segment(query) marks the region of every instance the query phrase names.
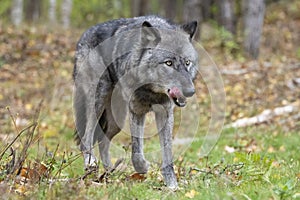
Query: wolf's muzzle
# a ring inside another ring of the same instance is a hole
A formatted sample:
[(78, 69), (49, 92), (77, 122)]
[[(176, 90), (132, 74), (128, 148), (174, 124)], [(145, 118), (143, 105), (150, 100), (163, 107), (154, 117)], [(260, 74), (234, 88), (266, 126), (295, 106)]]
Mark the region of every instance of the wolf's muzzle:
[(189, 89), (184, 89), (183, 91), (183, 95), (186, 97), (192, 97), (195, 93), (195, 89), (193, 88), (187, 88)]

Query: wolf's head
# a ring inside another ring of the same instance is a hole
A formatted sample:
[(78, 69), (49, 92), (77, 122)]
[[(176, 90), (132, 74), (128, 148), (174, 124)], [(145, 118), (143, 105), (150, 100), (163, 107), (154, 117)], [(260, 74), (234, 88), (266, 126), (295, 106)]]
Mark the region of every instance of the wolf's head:
[(150, 24), (152, 22), (144, 21), (141, 36), (142, 51), (140, 52), (139, 63), (140, 66), (146, 66), (143, 71), (143, 75), (139, 76), (145, 76), (153, 81), (151, 88), (154, 93), (163, 93), (169, 96), (177, 106), (183, 107), (186, 103), (186, 97), (191, 97), (195, 92), (195, 88), (193, 82), (196, 76), (198, 65), (198, 54), (193, 45), (192, 40), (197, 28), (197, 22), (193, 22), (179, 26), (176, 26), (173, 30), (169, 29), (156, 28)]

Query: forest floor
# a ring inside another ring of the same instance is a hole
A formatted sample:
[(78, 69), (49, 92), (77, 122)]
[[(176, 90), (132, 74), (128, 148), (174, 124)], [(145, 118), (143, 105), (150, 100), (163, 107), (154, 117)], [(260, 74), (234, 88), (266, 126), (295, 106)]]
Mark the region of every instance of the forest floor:
[[(175, 167), (180, 189), (174, 193), (165, 187), (159, 168), (159, 161), (149, 155), (149, 160), (154, 160), (147, 175), (135, 174), (128, 155), (130, 141), (127, 133), (115, 138), (112, 150), (112, 159), (115, 164), (120, 157), (125, 158), (109, 176), (101, 167), (99, 177), (86, 174), (83, 169), (83, 160), (76, 144), (73, 139), (74, 127), (72, 104), (72, 71), (76, 42), (84, 30), (67, 30), (45, 27), (41, 25), (16, 28), (9, 25), (0, 24), (0, 184), (1, 199), (26, 198), (51, 199), (175, 199), (300, 199), (300, 114), (300, 39), (299, 35), (300, 25), (300, 3), (295, 1), (291, 5), (282, 3), (275, 4), (268, 7), (263, 33), (260, 57), (258, 61), (251, 61), (244, 57), (238, 47), (229, 44), (220, 49), (220, 44), (225, 42), (220, 38), (220, 32), (211, 25), (206, 23), (201, 43), (218, 66), (223, 79), (226, 99), (225, 127), (215, 147), (207, 157), (199, 157), (200, 151), (210, 120), (210, 96), (202, 79), (196, 84), (199, 92), (196, 96), (200, 111), (199, 127), (191, 142), (179, 141), (176, 148), (183, 150), (176, 155)], [(151, 137), (145, 143), (145, 152), (159, 153), (158, 137)], [(264, 120), (252, 122), (251, 117), (257, 116)], [(154, 129), (150, 120), (148, 130)], [(240, 123), (232, 124), (241, 119)], [(239, 46), (239, 38), (236, 45)]]

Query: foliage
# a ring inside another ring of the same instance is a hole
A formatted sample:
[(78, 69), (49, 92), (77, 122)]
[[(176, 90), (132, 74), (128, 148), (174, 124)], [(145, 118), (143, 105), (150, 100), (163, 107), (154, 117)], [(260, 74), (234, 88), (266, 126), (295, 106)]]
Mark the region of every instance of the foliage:
[(220, 42), (220, 46), (223, 50), (226, 56), (227, 55), (233, 55), (240, 50), (240, 46), (239, 45), (236, 41), (236, 39), (234, 35), (229, 31), (224, 28), (225, 27), (219, 26), (214, 22), (213, 23), (216, 28), (216, 38), (219, 38)]
[[(8, 11), (12, 4), (12, 1), (10, 0), (3, 0), (1, 1), (0, 12), (0, 16), (7, 15), (8, 15)], [(2, 21), (4, 19), (3, 17)]]

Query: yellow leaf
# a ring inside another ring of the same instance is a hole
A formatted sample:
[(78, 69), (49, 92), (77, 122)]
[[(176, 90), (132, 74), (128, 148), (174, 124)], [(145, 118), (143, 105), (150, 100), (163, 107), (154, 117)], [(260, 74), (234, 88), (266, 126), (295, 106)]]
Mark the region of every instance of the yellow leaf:
[(280, 146), (279, 151), (284, 152), (286, 150), (284, 146), (282, 146), (284, 145)]
[(240, 161), (239, 160), (239, 158), (235, 157), (234, 157), (233, 161), (236, 162)]
[(27, 110), (31, 110), (33, 106), (31, 105), (33, 104), (28, 103), (26, 104), (25, 105), (25, 109)]
[(25, 186), (21, 185), (17, 185), (19, 186), (16, 186), (15, 191), (17, 193), (23, 195), (26, 191), (26, 190)]
[(49, 138), (58, 136), (58, 131), (56, 129), (52, 128), (45, 130), (43, 134), (45, 138)]
[(275, 151), (274, 147), (270, 146), (272, 147), (269, 147), (267, 151), (270, 153), (276, 152)]
[(197, 170), (193, 169), (189, 172), (193, 175), (195, 175), (199, 172)]
[(192, 190), (186, 193), (185, 196), (186, 197), (190, 198), (191, 199), (195, 197), (196, 194), (197, 196), (198, 192), (196, 192), (196, 191), (192, 189)]

